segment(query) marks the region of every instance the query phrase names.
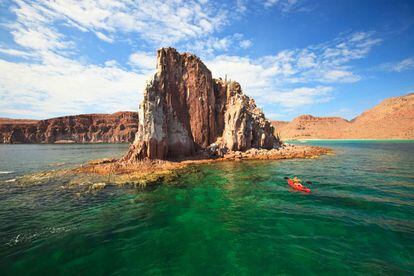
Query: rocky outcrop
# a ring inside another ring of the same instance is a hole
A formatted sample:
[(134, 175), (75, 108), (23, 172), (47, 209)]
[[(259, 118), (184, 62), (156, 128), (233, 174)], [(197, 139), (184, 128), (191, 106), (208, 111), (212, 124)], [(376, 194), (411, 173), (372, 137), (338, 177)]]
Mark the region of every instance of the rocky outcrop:
[(316, 117), (309, 115), (303, 115), (296, 118), (290, 122), (284, 122), (276, 121), (271, 123), (277, 128), (278, 133), (284, 139), (414, 139), (414, 92), (404, 96), (389, 98), (350, 121), (337, 117)]
[(187, 53), (181, 54), (172, 48), (161, 48), (157, 54), (157, 71), (152, 80), (148, 82), (139, 111), (139, 124), (135, 140), (123, 161), (131, 162), (144, 159), (174, 159), (194, 156), (204, 152), (220, 155), (227, 151), (244, 151), (251, 148), (273, 149), (279, 147), (280, 141), (273, 135), (273, 127), (252, 99), (243, 94), (241, 87), (237, 82), (218, 79), (213, 79), (211, 73), (197, 56)]
[(22, 123), (18, 120), (3, 120), (0, 124), (0, 143), (118, 143), (133, 142), (138, 124), (138, 115), (134, 112), (118, 112), (113, 114), (90, 114), (61, 117), (37, 121), (31, 121)]

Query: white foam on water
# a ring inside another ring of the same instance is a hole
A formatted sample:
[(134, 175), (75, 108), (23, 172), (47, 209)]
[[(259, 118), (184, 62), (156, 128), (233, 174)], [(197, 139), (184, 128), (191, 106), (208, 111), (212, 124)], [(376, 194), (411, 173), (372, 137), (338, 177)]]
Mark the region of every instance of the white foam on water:
[(57, 163), (51, 163), (47, 165), (49, 166), (62, 166), (66, 164), (66, 162), (59, 162)]
[(14, 178), (13, 179), (5, 180), (4, 182), (8, 183), (13, 182), (14, 182), (18, 179)]
[(13, 173), (13, 171), (0, 171), (0, 174), (9, 174)]
[(78, 229), (76, 228), (78, 227), (70, 226), (63, 226), (61, 227), (51, 227), (45, 228), (39, 232), (31, 233), (21, 233), (14, 237), (10, 239), (10, 241), (6, 243), (6, 245), (11, 246), (20, 245), (18, 244), (26, 243), (30, 243), (34, 240), (40, 237), (48, 237), (51, 235), (58, 235)]
[(12, 246), (24, 243), (29, 243), (34, 239), (40, 235), (36, 233), (34, 234), (29, 234), (25, 235), (23, 234), (19, 234), (15, 237), (14, 237), (5, 245)]

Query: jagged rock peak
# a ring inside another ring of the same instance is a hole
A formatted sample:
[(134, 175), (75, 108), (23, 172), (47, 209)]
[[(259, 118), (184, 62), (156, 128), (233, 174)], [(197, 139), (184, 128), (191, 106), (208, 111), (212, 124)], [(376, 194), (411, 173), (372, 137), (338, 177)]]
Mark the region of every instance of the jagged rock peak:
[(211, 151), (220, 154), (226, 151), (242, 151), (252, 148), (262, 148), (269, 149), (279, 147), (280, 141), (273, 135), (273, 128), (262, 112), (256, 105), (254, 100), (243, 94), (240, 84), (236, 82), (219, 79), (213, 79), (210, 71), (197, 56), (187, 53), (180, 54), (173, 48), (162, 48), (157, 51), (157, 70), (152, 80), (148, 82), (144, 93), (144, 97), (139, 109), (139, 125), (135, 140), (123, 161), (133, 161), (147, 158), (154, 159), (173, 159), (187, 157)]

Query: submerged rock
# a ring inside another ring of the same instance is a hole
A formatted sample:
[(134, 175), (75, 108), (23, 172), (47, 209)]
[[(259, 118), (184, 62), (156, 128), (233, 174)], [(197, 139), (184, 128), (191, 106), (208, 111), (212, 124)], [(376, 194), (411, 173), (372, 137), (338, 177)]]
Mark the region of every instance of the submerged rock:
[(91, 190), (100, 190), (106, 187), (106, 183), (95, 183), (91, 185)]
[(243, 151), (253, 148), (259, 148), (270, 149), (279, 147), (281, 143), (274, 135), (272, 125), (265, 118), (264, 114), (256, 105), (254, 100), (243, 94), (240, 84), (236, 82), (219, 79), (213, 79), (210, 71), (199, 58), (194, 55), (187, 53), (180, 54), (174, 48), (161, 48), (157, 54), (157, 72), (144, 91), (144, 98), (140, 106), (138, 130), (134, 142), (122, 161), (129, 162), (145, 159), (175, 159), (193, 156), (203, 153), (222, 156), (229, 151)]

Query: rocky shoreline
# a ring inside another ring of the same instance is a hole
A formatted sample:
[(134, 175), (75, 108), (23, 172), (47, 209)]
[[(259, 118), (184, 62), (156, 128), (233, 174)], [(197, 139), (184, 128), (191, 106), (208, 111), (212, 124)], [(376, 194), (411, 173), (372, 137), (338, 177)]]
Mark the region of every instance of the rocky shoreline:
[(120, 186), (127, 185), (135, 187), (147, 187), (156, 184), (172, 182), (182, 174), (190, 172), (199, 165), (220, 162), (235, 162), (255, 160), (269, 160), (296, 159), (314, 159), (324, 155), (333, 154), (332, 149), (314, 146), (285, 145), (279, 149), (265, 150), (252, 149), (245, 152), (231, 152), (220, 158), (205, 158), (202, 156), (188, 160), (177, 161), (161, 160), (152, 160), (148, 159), (132, 163), (121, 162), (117, 159), (107, 159), (93, 160), (86, 164), (76, 168), (67, 170), (59, 170), (47, 172), (37, 173), (25, 176), (17, 181), (22, 184), (27, 183), (39, 183), (52, 180), (56, 178), (68, 177), (67, 186), (85, 186), (86, 191), (98, 190), (110, 185)]
[(49, 183), (54, 183), (57, 178), (65, 184), (60, 187), (63, 189), (74, 189), (79, 192), (78, 195), (97, 191), (105, 188), (109, 186), (126, 186), (136, 188), (146, 188), (165, 183), (172, 183), (184, 174), (192, 172), (196, 170), (198, 165), (220, 162), (239, 162), (261, 160), (306, 159), (314, 159), (324, 155), (334, 154), (332, 149), (315, 146), (296, 145), (284, 144), (281, 148), (269, 150), (261, 149), (252, 149), (245, 152), (235, 151), (218, 158), (207, 158), (203, 156), (194, 157), (193, 159), (179, 160), (154, 160), (148, 159), (130, 163), (126, 163), (119, 159), (105, 159), (93, 160), (88, 163), (72, 169), (64, 169), (41, 172), (26, 175), (17, 179), (15, 183), (22, 186), (29, 185), (35, 185)]

